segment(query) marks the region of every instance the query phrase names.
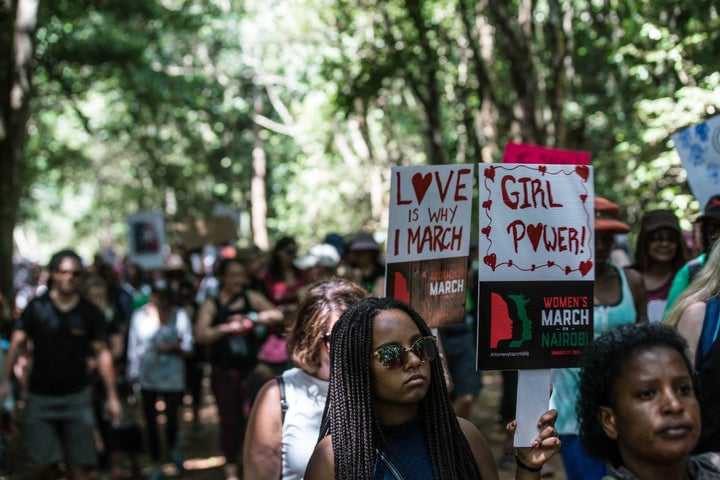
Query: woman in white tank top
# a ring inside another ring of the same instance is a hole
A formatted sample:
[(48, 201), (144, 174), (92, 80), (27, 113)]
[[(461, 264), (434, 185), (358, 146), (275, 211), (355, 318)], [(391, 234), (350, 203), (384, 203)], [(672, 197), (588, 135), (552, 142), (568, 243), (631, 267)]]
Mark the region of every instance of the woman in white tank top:
[(267, 382), (261, 389), (254, 403), (249, 419), (245, 438), (243, 456), (243, 479), (268, 479), (301, 480), (317, 440), (328, 388), (329, 370), (329, 334), (335, 322), (346, 309), (369, 294), (357, 284), (345, 280), (334, 279), (312, 285), (303, 298), (289, 327), (288, 336), (288, 351), (295, 366), (281, 374), (282, 389), (277, 379)]

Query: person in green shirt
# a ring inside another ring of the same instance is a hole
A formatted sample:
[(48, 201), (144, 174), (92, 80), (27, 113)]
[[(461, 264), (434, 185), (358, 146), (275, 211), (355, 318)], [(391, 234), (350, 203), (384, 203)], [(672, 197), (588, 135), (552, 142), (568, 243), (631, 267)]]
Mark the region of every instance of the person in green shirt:
[(717, 238), (720, 237), (720, 194), (711, 197), (706, 204), (702, 214), (696, 221), (700, 223), (702, 245), (703, 249), (703, 253), (687, 262), (676, 274), (674, 278), (667, 298), (667, 302), (663, 317), (667, 316), (668, 313), (681, 293), (685, 290), (692, 280), (697, 272), (701, 270), (705, 263), (707, 258), (707, 254)]

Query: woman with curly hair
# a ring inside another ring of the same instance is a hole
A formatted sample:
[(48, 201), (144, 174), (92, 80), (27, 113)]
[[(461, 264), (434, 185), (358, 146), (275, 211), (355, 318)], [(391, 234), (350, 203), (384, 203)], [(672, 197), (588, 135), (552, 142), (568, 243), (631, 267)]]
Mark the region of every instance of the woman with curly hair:
[[(346, 311), (332, 330), (330, 350), (330, 381), (327, 401), (320, 430), (320, 440), (309, 462), (304, 480), (347, 479), (498, 479), (498, 472), (487, 442), (472, 423), (456, 416), (446, 388), (442, 366), (437, 354), (436, 339), (418, 313), (407, 305), (394, 299), (371, 297), (361, 301)], [(558, 414), (549, 410), (538, 422), (539, 434), (529, 447), (516, 449), (517, 479), (540, 479), (540, 468), (559, 450), (560, 444), (554, 424)], [(513, 432), (517, 426), (513, 421), (507, 428)]]
[(327, 395), (329, 372), (329, 354), (326, 341), (334, 324), (347, 308), (368, 296), (368, 292), (355, 283), (341, 279), (331, 279), (326, 281), (312, 284), (293, 315), (288, 334), (288, 348), (291, 359), (295, 367), (283, 372), (280, 378), (268, 381), (259, 392), (250, 415), (244, 445), (243, 468), (243, 478), (301, 480), (315, 443), (307, 440), (317, 438)]
[(581, 359), (580, 389), (577, 407), (581, 442), (590, 455), (608, 462), (609, 480), (686, 479), (699, 480), (720, 478), (720, 453), (711, 453), (689, 456), (699, 438), (701, 426), (699, 404), (696, 396), (691, 364), (686, 354), (686, 342), (671, 328), (665, 325), (651, 324), (638, 326), (628, 325), (622, 326), (599, 337), (585, 351)]
[[(596, 197), (594, 203), (596, 217), (594, 221), (595, 231), (594, 247), (595, 277), (593, 292), (593, 336), (597, 337), (606, 332), (625, 324), (642, 323), (646, 321), (646, 301), (645, 289), (641, 275), (633, 269), (620, 267), (611, 262), (610, 255), (616, 234), (627, 234), (630, 230), (629, 226), (618, 219), (620, 210), (618, 205), (602, 197)], [(607, 473), (606, 465), (602, 462), (589, 457), (582, 447), (578, 434), (578, 420), (575, 415), (579, 385), (579, 368), (554, 369), (552, 380), (553, 390), (549, 405), (558, 410), (558, 420), (556, 424), (562, 443), (561, 456), (567, 480), (601, 480)]]

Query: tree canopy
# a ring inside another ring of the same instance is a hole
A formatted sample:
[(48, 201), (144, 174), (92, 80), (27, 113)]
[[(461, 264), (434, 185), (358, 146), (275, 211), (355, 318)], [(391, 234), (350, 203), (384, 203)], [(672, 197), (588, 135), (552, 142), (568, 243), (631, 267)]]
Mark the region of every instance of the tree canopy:
[[(717, 3), (709, 0), (570, 0), (451, 1), (355, 0), (209, 0), (49, 1), (14, 0), (0, 10), (1, 76), (0, 166), (15, 180), (0, 182), (0, 195), (12, 200), (1, 213), (0, 259), (7, 265), (13, 225), (45, 245), (78, 244), (91, 249), (125, 240), (124, 215), (141, 210), (162, 209), (170, 220), (206, 216), (218, 202), (241, 211), (240, 234), (244, 241), (265, 247), (279, 234), (293, 234), (314, 242), (326, 233), (384, 228), (389, 169), (394, 165), (499, 162), (505, 143), (512, 141), (592, 152), (597, 192), (622, 204), (626, 219), (634, 223), (645, 208), (668, 205), (687, 219), (698, 210), (668, 135), (716, 114), (720, 104), (720, 19)], [(25, 93), (21, 109), (11, 103), (20, 85)], [(25, 52), (13, 46), (22, 36), (32, 43)]]

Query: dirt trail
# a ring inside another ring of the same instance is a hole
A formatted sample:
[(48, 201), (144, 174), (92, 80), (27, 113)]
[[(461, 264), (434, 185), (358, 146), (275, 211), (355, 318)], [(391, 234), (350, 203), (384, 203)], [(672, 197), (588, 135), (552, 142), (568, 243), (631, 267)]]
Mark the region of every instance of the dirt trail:
[[(172, 464), (165, 464), (164, 469), (168, 479), (199, 480), (223, 480), (222, 465), (225, 459), (220, 455), (217, 445), (217, 412), (206, 381), (203, 405), (200, 411), (200, 429), (197, 431), (192, 421), (192, 415), (189, 408), (184, 409), (181, 442), (181, 450), (186, 459), (185, 464), (186, 470), (179, 474)], [(486, 438), (498, 463), (502, 459), (506, 432), (496, 420), (501, 391), (501, 375), (495, 371), (483, 373), (484, 387), (471, 412), (471, 421), (477, 425)], [(30, 478), (27, 458), (23, 450), (19, 433), (16, 428), (15, 434), (9, 438), (6, 449), (7, 471), (8, 475), (0, 479), (23, 480)], [(555, 469), (554, 475), (545, 478), (555, 480), (565, 480), (560, 459), (557, 455), (549, 464)], [(511, 480), (515, 478), (515, 465), (500, 469), (500, 480)], [(144, 461), (143, 466), (144, 476), (150, 473), (150, 467)], [(129, 468), (123, 468), (124, 478), (131, 479)]]

